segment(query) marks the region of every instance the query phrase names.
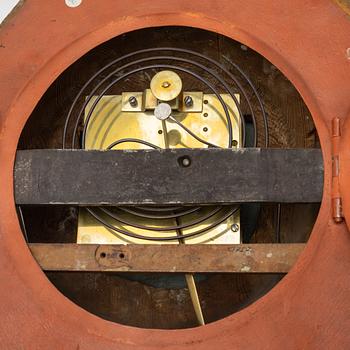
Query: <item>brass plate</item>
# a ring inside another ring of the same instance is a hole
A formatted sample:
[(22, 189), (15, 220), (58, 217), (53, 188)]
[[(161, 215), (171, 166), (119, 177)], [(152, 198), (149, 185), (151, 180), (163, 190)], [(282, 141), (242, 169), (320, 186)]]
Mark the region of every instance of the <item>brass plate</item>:
[[(150, 89), (146, 89), (143, 93), (141, 92), (122, 92), (122, 112), (135, 112), (140, 111), (151, 110), (155, 109), (158, 104), (157, 98), (155, 97)], [(179, 100), (180, 96), (172, 100), (167, 102), (173, 110), (177, 110), (181, 112), (202, 112), (203, 108), (203, 93), (191, 91), (192, 92), (183, 92), (181, 98), (181, 104)], [(185, 105), (184, 100), (186, 96), (190, 96), (192, 98), (193, 104), (188, 107)], [(137, 100), (137, 106), (133, 108), (130, 104), (129, 99), (133, 95)]]
[[(132, 138), (143, 139), (161, 147), (165, 148), (162, 122), (155, 117), (152, 109), (141, 112), (122, 112), (122, 95), (116, 95), (102, 97), (92, 114), (86, 136), (86, 149), (105, 149), (116, 140), (124, 138)], [(203, 101), (202, 112), (190, 112), (186, 113), (174, 111), (173, 116), (203, 139), (222, 147), (228, 147), (228, 134), (225, 121), (225, 115), (220, 102), (214, 94), (203, 94)], [(77, 243), (106, 244), (150, 243), (155, 244), (161, 242), (156, 242), (130, 238), (110, 230), (101, 225), (82, 208), (79, 214)], [(239, 211), (236, 214), (205, 234), (191, 238), (185, 239), (185, 243), (190, 244), (206, 243), (217, 244), (240, 244), (240, 231), (234, 232), (230, 229), (233, 224), (240, 224)], [(175, 123), (170, 120), (166, 120), (166, 125), (170, 148), (207, 148), (206, 145), (196, 140)], [(232, 98), (224, 93), (222, 97), (228, 107), (233, 127), (233, 139), (238, 141), (237, 147), (241, 147), (241, 131), (238, 110)], [(127, 142), (117, 145), (114, 149), (143, 149), (148, 147), (140, 144)], [(214, 218), (192, 228), (182, 230), (183, 235), (205, 227), (211, 223)], [(163, 236), (171, 236), (176, 235), (174, 231), (159, 233)], [(96, 97), (90, 100), (85, 113), (87, 114)], [(151, 237), (160, 234), (155, 231), (146, 231)], [(195, 214), (186, 216), (186, 220), (195, 220)], [(132, 228), (133, 232), (145, 234), (145, 231)], [(175, 225), (174, 221), (163, 222), (168, 225)], [(119, 227), (128, 230), (128, 225), (120, 225)], [(178, 244), (178, 241), (170, 241), (166, 244)], [(123, 214), (126, 220), (131, 218), (128, 214)], [(138, 220), (138, 224), (146, 224), (142, 220)]]
[[(153, 94), (151, 90), (152, 89), (146, 89), (143, 94), (144, 108), (144, 110), (148, 110), (155, 109), (158, 104), (159, 101), (157, 99)], [(173, 109), (179, 109), (179, 99), (177, 98), (167, 102), (170, 106)]]

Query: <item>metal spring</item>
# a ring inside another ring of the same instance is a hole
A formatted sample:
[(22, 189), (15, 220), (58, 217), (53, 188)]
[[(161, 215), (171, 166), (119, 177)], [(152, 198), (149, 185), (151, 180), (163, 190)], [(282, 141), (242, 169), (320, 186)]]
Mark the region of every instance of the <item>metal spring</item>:
[[(264, 127), (264, 138), (263, 143), (266, 148), (269, 142), (267, 118), (262, 101), (254, 85), (245, 73), (234, 63), (225, 58), (230, 67), (238, 73), (238, 78), (228, 69), (213, 59), (197, 52), (185, 49), (164, 47), (139, 50), (128, 54), (114, 60), (97, 71), (82, 87), (75, 98), (68, 112), (63, 133), (63, 148), (85, 148), (86, 134), (91, 117), (97, 104), (108, 91), (126, 78), (134, 74), (152, 69), (170, 69), (181, 72), (190, 76), (204, 84), (219, 100), (223, 108), (227, 122), (228, 138), (227, 148), (232, 148), (232, 126), (229, 111), (219, 92), (212, 83), (205, 78), (198, 71), (210, 76), (229, 94), (236, 104), (240, 116), (242, 131), (242, 141), (245, 146), (246, 133), (244, 115), (232, 87), (239, 92), (246, 102), (251, 116), (254, 129), (254, 137), (253, 146), (256, 147), (258, 143), (257, 130), (257, 114), (252, 105), (247, 91), (240, 82), (242, 79), (251, 90), (258, 104)], [(189, 207), (159, 207), (149, 206), (112, 208), (112, 211), (103, 207), (86, 209), (96, 220), (116, 234), (121, 234), (129, 237), (153, 241), (166, 241), (179, 240), (179, 231), (182, 239), (198, 236), (211, 230), (234, 214), (240, 207), (239, 206)], [(173, 230), (176, 234), (172, 236), (150, 236), (138, 233), (113, 225), (108, 221), (114, 221), (120, 225), (127, 225), (133, 228), (160, 233)], [(108, 146), (108, 150), (126, 142), (135, 142), (156, 149), (161, 147), (144, 140), (129, 138), (116, 140)], [(80, 145), (76, 147), (78, 136), (78, 129), (84, 117), (84, 112), (91, 99), (98, 94), (87, 114), (84, 124)], [(171, 119), (193, 137), (209, 147), (219, 147), (200, 138), (176, 119)], [(205, 227), (183, 235), (182, 230), (194, 227), (199, 224), (206, 224)], [(180, 223), (187, 215), (198, 215), (197, 219)], [(72, 138), (69, 147), (68, 130), (73, 120), (73, 129)], [(152, 225), (138, 223), (139, 219), (152, 221)], [(167, 225), (163, 222), (173, 218), (175, 225)], [(130, 215), (137, 220), (125, 219), (122, 213)], [(84, 100), (83, 106), (77, 108), (80, 100)], [(155, 227), (153, 222), (158, 222), (159, 226)], [(106, 215), (110, 220), (105, 220)], [(139, 57), (146, 54), (147, 57)], [(127, 60), (125, 64), (119, 65)], [(156, 64), (157, 60), (162, 62)], [(215, 70), (219, 69), (220, 74)], [(187, 67), (191, 66), (193, 70)]]

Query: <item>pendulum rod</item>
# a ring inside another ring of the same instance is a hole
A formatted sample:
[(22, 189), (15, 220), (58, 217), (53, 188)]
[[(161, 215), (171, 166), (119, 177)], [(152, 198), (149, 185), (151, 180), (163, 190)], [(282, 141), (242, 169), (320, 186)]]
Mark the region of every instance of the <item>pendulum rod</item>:
[[(204, 325), (205, 323), (199, 298), (196, 285), (195, 282), (194, 275), (192, 274), (185, 274), (185, 277), (187, 285), (196, 316), (199, 325)], [(166, 120), (162, 120), (162, 125), (164, 138), (164, 142), (165, 148), (169, 148), (169, 143), (166, 124)], [(182, 235), (182, 233), (181, 229), (176, 229), (176, 232), (179, 237), (183, 236)], [(177, 217), (175, 217), (175, 222), (176, 226), (177, 226), (181, 225)], [(185, 244), (185, 243), (184, 239), (180, 238), (179, 239), (179, 244)]]

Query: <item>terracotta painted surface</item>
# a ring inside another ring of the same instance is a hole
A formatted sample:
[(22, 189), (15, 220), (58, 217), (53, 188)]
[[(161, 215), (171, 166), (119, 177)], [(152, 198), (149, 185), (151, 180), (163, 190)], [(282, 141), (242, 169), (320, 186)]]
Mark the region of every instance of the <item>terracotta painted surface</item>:
[[(66, 7), (63, 0), (27, 1), (0, 27), (0, 90), (1, 94), (0, 115), (0, 185), (1, 191), (0, 214), (0, 313), (2, 320), (0, 327), (0, 343), (2, 349), (149, 349), (345, 349), (350, 347), (350, 235), (345, 224), (335, 224), (331, 217), (331, 152), (330, 135), (332, 118), (340, 117), (343, 124), (350, 111), (350, 61), (345, 52), (350, 45), (350, 19), (340, 8), (326, 0), (302, 0), (284, 1), (237, 0), (147, 1), (85, 0), (81, 6), (73, 9)], [(215, 31), (242, 42), (270, 59), (298, 88), (312, 113), (320, 136), (325, 165), (324, 197), (318, 219), (307, 247), (288, 276), (263, 298), (235, 315), (200, 328), (174, 331), (161, 331), (132, 328), (111, 323), (86, 312), (61, 295), (47, 279), (30, 254), (21, 234), (14, 206), (12, 172), (17, 141), (24, 123), (49, 84), (71, 63), (93, 47), (121, 33), (138, 28), (162, 25), (187, 25)], [(344, 207), (350, 219), (350, 194), (345, 196)], [(349, 171), (341, 178), (344, 188), (350, 185)], [(344, 133), (350, 143), (350, 135)]]

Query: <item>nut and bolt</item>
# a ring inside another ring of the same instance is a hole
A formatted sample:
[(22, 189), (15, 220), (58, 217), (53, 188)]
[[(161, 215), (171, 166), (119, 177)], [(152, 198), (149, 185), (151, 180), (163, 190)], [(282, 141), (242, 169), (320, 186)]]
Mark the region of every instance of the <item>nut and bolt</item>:
[(232, 224), (231, 229), (233, 232), (238, 232), (239, 230), (239, 225), (237, 223), (233, 223), (235, 224)]
[(131, 107), (137, 107), (138, 103), (138, 102), (135, 96), (130, 96), (129, 99), (129, 103)]
[(193, 100), (191, 96), (187, 96), (184, 98), (184, 102), (186, 106), (187, 107), (189, 107), (193, 106)]

